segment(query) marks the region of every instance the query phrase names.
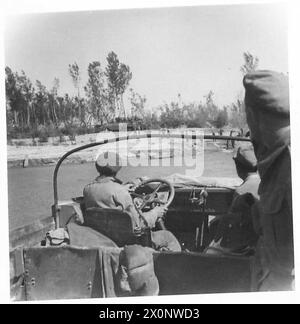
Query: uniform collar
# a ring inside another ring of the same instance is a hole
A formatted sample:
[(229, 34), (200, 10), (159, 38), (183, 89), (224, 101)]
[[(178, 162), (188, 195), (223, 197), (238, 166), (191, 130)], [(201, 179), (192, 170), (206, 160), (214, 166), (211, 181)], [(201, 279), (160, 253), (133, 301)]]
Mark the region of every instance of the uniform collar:
[(109, 177), (105, 176), (98, 176), (97, 178), (96, 176), (95, 182), (100, 183), (104, 183), (113, 182), (117, 183), (122, 184), (122, 183), (123, 182), (118, 179), (114, 177), (110, 177), (109, 175)]
[(101, 183), (114, 182), (116, 181), (114, 181), (115, 179), (113, 177), (99, 176), (97, 178), (96, 176), (95, 182)]

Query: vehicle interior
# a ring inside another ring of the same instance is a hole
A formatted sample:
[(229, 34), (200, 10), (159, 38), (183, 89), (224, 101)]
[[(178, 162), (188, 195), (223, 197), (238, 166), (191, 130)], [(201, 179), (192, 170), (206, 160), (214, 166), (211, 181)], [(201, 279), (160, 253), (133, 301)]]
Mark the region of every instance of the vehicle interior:
[[(56, 166), (53, 179), (54, 189), (54, 203), (52, 207), (52, 218), (11, 233), (11, 296), (17, 300), (57, 299), (66, 298), (117, 297), (118, 293), (112, 288), (114, 280), (112, 270), (115, 260), (114, 256), (126, 245), (135, 244), (150, 247), (149, 232), (134, 228), (130, 215), (116, 209), (85, 208), (82, 196), (65, 201), (58, 201), (57, 177), (59, 167), (65, 158), (80, 149), (105, 143), (92, 143), (80, 148), (75, 149), (65, 154)], [(161, 295), (231, 292), (247, 292), (252, 290), (252, 255), (241, 255), (241, 256), (226, 254), (216, 256), (203, 253), (214, 237), (210, 224), (215, 216), (226, 214), (232, 202), (235, 186), (217, 185), (204, 181), (196, 185), (175, 183), (159, 177), (141, 182), (131, 193), (136, 208), (141, 213), (159, 205), (168, 205), (168, 212), (156, 225), (155, 230), (166, 229), (172, 232), (181, 244), (182, 252), (158, 251), (153, 253), (155, 273), (158, 279)], [(59, 244), (46, 244), (45, 238), (49, 230), (68, 228), (69, 236), (67, 240), (61, 240)], [(249, 139), (224, 137), (224, 139), (249, 141)]]
[[(203, 252), (211, 241), (213, 235), (210, 231), (209, 223), (215, 216), (226, 214), (232, 201), (234, 190), (233, 188), (211, 187), (186, 187), (178, 186), (175, 188), (173, 184), (163, 179), (150, 179), (140, 185), (131, 195), (135, 204), (141, 213), (148, 211), (158, 205), (166, 205), (168, 208), (167, 214), (158, 222), (153, 230), (167, 229), (173, 233), (180, 243), (183, 251), (198, 252)], [(136, 244), (147, 245), (146, 233), (142, 233), (134, 228), (130, 215), (117, 209), (109, 209), (91, 208), (86, 210), (84, 206), (83, 197), (78, 197), (69, 202), (65, 202), (60, 206), (59, 219), (59, 227), (64, 227), (68, 224), (75, 222), (78, 217), (84, 220), (83, 226), (87, 226), (101, 233), (114, 242), (116, 246), (121, 247), (127, 244)], [(77, 215), (81, 212), (82, 216)]]

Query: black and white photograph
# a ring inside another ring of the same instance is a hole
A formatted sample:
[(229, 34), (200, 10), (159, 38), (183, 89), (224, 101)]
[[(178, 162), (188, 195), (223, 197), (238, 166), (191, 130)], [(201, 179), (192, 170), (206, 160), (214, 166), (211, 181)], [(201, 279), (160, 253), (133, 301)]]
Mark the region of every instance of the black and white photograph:
[(271, 294), (295, 292), (295, 251), (293, 205), (297, 198), (292, 189), (292, 158), (294, 147), (291, 143), (291, 89), (288, 38), (288, 7), (286, 2), (201, 4), (155, 7), (155, 1), (151, 7), (139, 7), (9, 13), (4, 22), (4, 64), (5, 98), (3, 102), (5, 138), (7, 181), (7, 216), (9, 247), (5, 256), (9, 261), (9, 299), (11, 303), (26, 302), (76, 300), (138, 300), (149, 297), (155, 302), (162, 296), (172, 296), (180, 301), (181, 296), (218, 295), (237, 293)]

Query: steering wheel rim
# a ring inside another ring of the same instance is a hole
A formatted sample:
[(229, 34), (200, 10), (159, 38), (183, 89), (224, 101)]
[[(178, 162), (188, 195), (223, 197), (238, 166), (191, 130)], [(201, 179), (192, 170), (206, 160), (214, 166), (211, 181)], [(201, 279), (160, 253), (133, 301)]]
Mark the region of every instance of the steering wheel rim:
[[(138, 198), (143, 200), (143, 204), (140, 207), (136, 206), (135, 202), (134, 201), (135, 206), (139, 212), (140, 213), (142, 213), (142, 209), (148, 204), (155, 203), (160, 203), (158, 204), (163, 205), (167, 208), (169, 207), (173, 200), (175, 196), (175, 189), (173, 185), (168, 181), (160, 178), (152, 178), (154, 179), (149, 179), (142, 182), (137, 186), (132, 194)], [(158, 187), (150, 194), (143, 196), (135, 193), (135, 191), (139, 188), (148, 184), (150, 183), (159, 183)], [(169, 196), (167, 202), (163, 202), (158, 198), (154, 198), (155, 196), (158, 192), (161, 187), (161, 183), (167, 185), (169, 193)], [(164, 221), (164, 217), (159, 217), (156, 222), (156, 226), (161, 230), (166, 230), (165, 224)]]
[[(157, 203), (164, 206), (168, 208), (172, 202), (174, 198), (175, 194), (175, 189), (173, 185), (168, 181), (160, 178), (153, 178), (141, 182), (135, 189), (132, 193), (133, 196), (139, 198), (143, 200), (143, 205), (137, 209), (143, 210), (142, 209), (149, 204), (153, 203)], [(151, 193), (144, 196), (139, 194), (136, 194), (136, 190), (150, 183), (159, 183), (158, 187), (152, 192)], [(162, 184), (167, 185), (168, 189), (169, 195), (167, 202), (164, 202), (157, 198), (155, 198), (155, 196), (161, 187)]]
[[(133, 197), (139, 198), (143, 200), (143, 202), (142, 206), (137, 209), (141, 210), (148, 205), (152, 203), (156, 203), (160, 205), (162, 205), (168, 208), (171, 204), (175, 196), (175, 189), (173, 185), (168, 181), (160, 178), (152, 178), (154, 179), (149, 179), (141, 182), (135, 189), (132, 193)], [(140, 188), (145, 186), (151, 183), (159, 183), (159, 184), (155, 190), (149, 194), (145, 195), (137, 194), (136, 191)], [(167, 186), (168, 188), (169, 196), (167, 202), (162, 201), (158, 198), (155, 197), (159, 190), (162, 186), (163, 184)]]

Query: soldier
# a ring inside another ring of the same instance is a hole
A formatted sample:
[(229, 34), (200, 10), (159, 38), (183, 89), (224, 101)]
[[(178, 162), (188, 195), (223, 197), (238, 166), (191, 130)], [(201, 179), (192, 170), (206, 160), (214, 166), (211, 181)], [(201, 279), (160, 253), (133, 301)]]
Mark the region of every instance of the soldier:
[(239, 147), (237, 151), (236, 155), (233, 159), (235, 163), (238, 176), (243, 180), (243, 184), (236, 189), (235, 196), (242, 195), (246, 193), (251, 193), (254, 197), (254, 198), (258, 199), (258, 188), (260, 181), (259, 176), (257, 172), (257, 161), (252, 147)]
[[(122, 166), (121, 160), (119, 155), (112, 152), (107, 152), (98, 156), (95, 165), (99, 175), (94, 181), (86, 186), (83, 191), (85, 208), (96, 207), (114, 209), (118, 209), (128, 213), (131, 217), (135, 226), (140, 227), (150, 226), (150, 228), (154, 228), (157, 220), (164, 215), (167, 209), (162, 206), (158, 206), (148, 212), (143, 213), (143, 220), (140, 216), (135, 207), (128, 190), (128, 186), (122, 184), (116, 177)], [(173, 234), (166, 230), (158, 230), (160, 231), (151, 232), (152, 241), (156, 249), (162, 249), (176, 251), (181, 251), (181, 246)], [(105, 157), (114, 162), (105, 164)]]
[(214, 238), (206, 252), (210, 254), (237, 253), (244, 253), (251, 252), (257, 241), (257, 234), (254, 229), (258, 227), (254, 222), (253, 216), (255, 205), (259, 199), (258, 194), (258, 189), (260, 181), (259, 175), (257, 173), (257, 162), (252, 147), (239, 147), (235, 156), (234, 159), (238, 176), (243, 180), (243, 184), (237, 188), (234, 194), (233, 200), (227, 214), (220, 217), (214, 220), (210, 227), (210, 231), (215, 232)]
[(261, 179), (259, 190), (260, 200), (258, 206), (258, 213), (261, 229), (261, 233), (256, 252), (256, 289), (263, 291), (288, 290), (292, 289), (294, 261), (293, 236), (292, 203), (291, 174), (290, 129), (289, 94), (288, 79), (285, 75), (270, 71), (258, 71), (247, 74), (244, 78), (246, 115), (251, 137), (258, 163), (258, 169)]

